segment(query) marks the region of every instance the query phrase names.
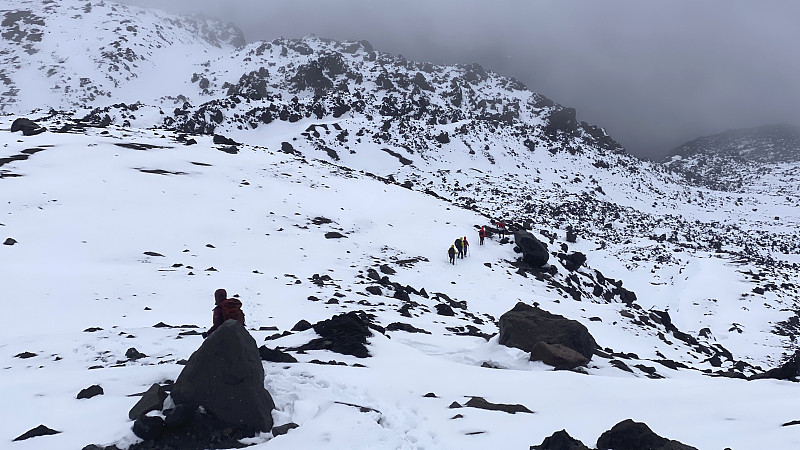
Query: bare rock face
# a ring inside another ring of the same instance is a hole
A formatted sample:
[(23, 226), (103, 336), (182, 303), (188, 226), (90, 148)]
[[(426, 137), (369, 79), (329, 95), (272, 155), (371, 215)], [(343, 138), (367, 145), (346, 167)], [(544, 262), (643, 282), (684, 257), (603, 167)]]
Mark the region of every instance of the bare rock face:
[(172, 388), (171, 395), (176, 404), (187, 404), (201, 407), (222, 421), (236, 428), (257, 431), (269, 431), (272, 427), (273, 421), (271, 413), (275, 406), (270, 394), (264, 387), (264, 372), (257, 344), (241, 323), (230, 318), (204, 341), (199, 349), (193, 353)]
[(499, 320), (499, 343), (511, 347), (518, 348), (525, 351), (531, 351), (537, 343), (542, 342), (549, 344), (560, 344), (579, 353), (589, 361), (598, 345), (583, 324), (578, 322), (520, 302), (513, 309), (503, 314)]

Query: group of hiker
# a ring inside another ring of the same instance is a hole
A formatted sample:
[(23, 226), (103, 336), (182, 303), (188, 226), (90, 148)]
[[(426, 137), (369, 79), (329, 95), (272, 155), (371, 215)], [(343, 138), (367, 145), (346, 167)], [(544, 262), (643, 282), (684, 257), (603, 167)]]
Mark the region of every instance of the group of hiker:
[(455, 265), (455, 259), (459, 258), (463, 259), (467, 254), (469, 244), (466, 236), (455, 239), (453, 246), (452, 244), (448, 250), (448, 254), (449, 258), (451, 264)]
[[(455, 239), (454, 245), (451, 245), (448, 251), (449, 262), (453, 265), (455, 265), (455, 261), (458, 257), (462, 259), (467, 256), (469, 244), (466, 236)], [(504, 222), (500, 221), (496, 222), (496, 229), (501, 239), (505, 237), (506, 231), (506, 226)], [(479, 238), (479, 245), (484, 245), (484, 241), (487, 234), (486, 226), (481, 226), (478, 232)]]

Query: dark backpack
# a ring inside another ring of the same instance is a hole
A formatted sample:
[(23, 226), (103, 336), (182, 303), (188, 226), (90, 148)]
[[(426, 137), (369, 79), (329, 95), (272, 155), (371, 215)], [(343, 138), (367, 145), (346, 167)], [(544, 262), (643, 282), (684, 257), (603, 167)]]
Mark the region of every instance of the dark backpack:
[(243, 312), (241, 308), (242, 304), (238, 299), (230, 298), (223, 301), (220, 305), (222, 313), (223, 321), (230, 319), (233, 319), (238, 321), (244, 325), (245, 323), (245, 317)]

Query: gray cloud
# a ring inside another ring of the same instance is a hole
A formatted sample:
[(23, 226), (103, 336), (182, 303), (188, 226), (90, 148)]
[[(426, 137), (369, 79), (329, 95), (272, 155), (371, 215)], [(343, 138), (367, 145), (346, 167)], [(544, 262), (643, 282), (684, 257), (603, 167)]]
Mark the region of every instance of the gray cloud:
[(368, 39), (378, 51), (403, 54), (406, 58), (442, 63), (479, 63), (491, 70), (523, 81), (530, 89), (578, 110), (578, 118), (604, 127), (631, 152), (640, 156), (657, 158), (684, 141), (728, 129), (786, 122), (800, 124), (800, 53), (794, 48), (800, 40), (800, 28), (796, 25), (800, 4), (792, 1), (698, 0), (408, 0), (400, 2), (377, 0), (173, 0), (121, 0), (125, 3), (184, 12), (201, 12), (235, 22), (250, 41), (314, 34), (335, 39)]

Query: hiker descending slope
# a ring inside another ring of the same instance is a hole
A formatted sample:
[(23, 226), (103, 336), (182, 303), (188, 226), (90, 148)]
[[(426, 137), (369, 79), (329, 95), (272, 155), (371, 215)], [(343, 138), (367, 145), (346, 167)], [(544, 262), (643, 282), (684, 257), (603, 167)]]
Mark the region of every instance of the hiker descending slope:
[(245, 319), (244, 314), (241, 308), (242, 304), (241, 301), (235, 298), (227, 298), (227, 293), (225, 289), (217, 289), (214, 294), (215, 300), (215, 306), (212, 315), (212, 327), (206, 332), (202, 334), (204, 338), (208, 336), (213, 332), (228, 319), (233, 319), (245, 324)]
[(461, 238), (457, 238), (454, 243), (455, 249), (457, 250), (457, 254), (459, 258), (463, 258), (463, 244)]
[(451, 264), (455, 265), (455, 261), (456, 251), (453, 244), (448, 250), (448, 252), (449, 260)]
[(486, 235), (485, 226), (481, 226), (480, 230), (479, 231), (479, 239), (480, 237), (479, 245), (484, 245), (484, 239)]
[(469, 244), (465, 235), (462, 239), (463, 250), (463, 254), (465, 258), (466, 257), (468, 252)]

